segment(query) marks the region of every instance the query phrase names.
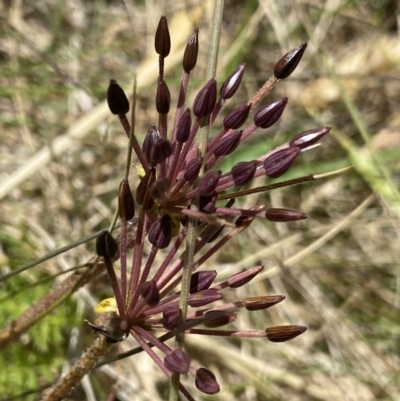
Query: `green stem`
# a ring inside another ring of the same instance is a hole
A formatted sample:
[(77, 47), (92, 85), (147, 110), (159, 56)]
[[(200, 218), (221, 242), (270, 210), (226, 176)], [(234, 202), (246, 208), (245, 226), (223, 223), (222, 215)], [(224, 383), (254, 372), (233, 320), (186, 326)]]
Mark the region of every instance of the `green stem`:
[[(182, 310), (183, 324), (186, 320), (187, 310), (187, 301), (189, 294), (191, 275), (193, 267), (194, 261), (195, 246), (197, 235), (197, 220), (190, 218), (188, 225), (188, 233), (186, 243), (185, 257), (182, 275), (181, 293), (180, 297), (179, 306)], [(207, 72), (207, 80), (215, 77), (218, 60), (218, 54), (221, 30), (221, 26), (224, 4), (224, 0), (216, 0), (214, 8), (212, 27), (212, 33)], [(210, 123), (208, 118), (204, 127), (199, 132), (199, 149), (200, 155), (204, 157), (206, 153)], [(179, 390), (180, 374), (173, 373), (171, 379), (170, 384), (169, 401), (178, 401), (179, 397)], [(183, 348), (184, 340), (184, 333), (181, 333), (176, 336), (175, 343), (176, 348)], [(194, 210), (198, 210), (198, 200), (196, 200), (191, 207)], [(204, 171), (204, 165), (201, 173), (201, 175)]]

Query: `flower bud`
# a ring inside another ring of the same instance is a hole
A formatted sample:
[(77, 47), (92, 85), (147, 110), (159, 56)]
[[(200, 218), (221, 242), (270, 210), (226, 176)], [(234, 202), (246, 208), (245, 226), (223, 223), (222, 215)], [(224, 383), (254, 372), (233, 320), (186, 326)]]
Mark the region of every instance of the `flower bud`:
[(160, 300), (160, 294), (155, 281), (154, 280), (150, 280), (142, 285), (140, 289), (140, 291), (141, 295), (148, 306), (152, 307), (157, 306)]
[(116, 80), (110, 80), (109, 85), (107, 92), (107, 100), (108, 106), (112, 114), (117, 115), (125, 115), (129, 110), (129, 103), (128, 99), (123, 90), (119, 85)]
[(189, 138), (191, 127), (191, 113), (189, 108), (188, 107), (182, 115), (177, 126), (176, 136), (176, 140), (181, 143), (186, 143)]
[(118, 254), (119, 250), (118, 244), (111, 234), (106, 230), (102, 232), (101, 232), (97, 238), (96, 241), (96, 252), (98, 256), (108, 258), (113, 258)]
[(198, 28), (195, 28), (193, 33), (190, 38), (185, 49), (182, 64), (183, 64), (183, 68), (186, 73), (190, 73), (191, 69), (192, 71), (195, 66), (197, 61), (199, 42), (198, 44), (198, 35), (199, 31)]
[(235, 222), (235, 227), (240, 228), (246, 228), (253, 222), (254, 218), (253, 216), (244, 216), (244, 215), (238, 217)]
[(270, 208), (265, 212), (265, 216), (269, 221), (276, 222), (282, 222), (295, 221), (305, 219), (308, 217), (305, 213), (299, 212), (293, 210), (281, 208)]
[(198, 188), (200, 196), (210, 196), (214, 193), (216, 188), (218, 184), (219, 179), (221, 175), (221, 170), (216, 170), (218, 171), (213, 171), (206, 173), (199, 184)]
[(173, 351), (164, 358), (164, 364), (167, 369), (173, 372), (181, 374), (185, 374), (189, 371), (190, 367), (190, 359), (188, 355), (182, 350), (178, 348)]
[(119, 214), (120, 218), (129, 221), (134, 217), (135, 212), (135, 208), (134, 199), (127, 179), (123, 179), (120, 184), (119, 189), (119, 195), (118, 199), (119, 205)]
[(238, 288), (246, 284), (252, 280), (263, 268), (263, 266), (258, 266), (242, 272), (240, 272), (235, 274), (228, 278), (227, 283), (230, 288)]
[(248, 117), (250, 112), (251, 106), (253, 104), (249, 103), (248, 104), (241, 106), (234, 110), (225, 117), (223, 121), (223, 125), (226, 130), (233, 129), (237, 129), (239, 128), (244, 124)]
[(209, 214), (214, 213), (217, 200), (217, 197), (215, 193), (211, 194), (213, 195), (208, 195), (200, 196), (199, 205), (199, 209), (201, 212)]
[(317, 128), (305, 131), (299, 134), (292, 138), (292, 139), (289, 143), (290, 146), (296, 146), (302, 149), (306, 148), (315, 143), (318, 141), (331, 130), (331, 127), (323, 127), (321, 128)]
[(204, 232), (203, 237), (207, 237), (206, 243), (211, 243), (217, 239), (222, 232), (224, 228), (224, 226), (220, 226), (219, 228), (214, 225), (209, 225)]
[(174, 329), (181, 323), (182, 319), (182, 310), (177, 306), (176, 306), (170, 305), (172, 306), (167, 306), (163, 311), (163, 318), (162, 323), (164, 328), (168, 330), (172, 330)]
[(222, 299), (223, 295), (219, 293), (216, 290), (208, 289), (196, 293), (189, 296), (188, 299), (188, 305), (192, 307), (199, 307), (204, 306), (208, 304)]
[(267, 176), (271, 178), (277, 178), (284, 174), (292, 165), (297, 157), (301, 153), (300, 148), (296, 147), (291, 147), (287, 148), (281, 149), (273, 153), (265, 159), (263, 164)]
[(290, 76), (296, 68), (302, 57), (305, 50), (307, 46), (307, 43), (303, 43), (303, 44), (287, 53), (275, 64), (274, 69), (274, 74), (277, 79), (284, 79)]
[(163, 77), (159, 77), (158, 80), (157, 90), (156, 95), (156, 108), (158, 113), (161, 114), (168, 114), (170, 107), (170, 92), (166, 83)]
[(184, 174), (184, 179), (190, 183), (195, 181), (198, 177), (201, 167), (203, 163), (203, 158), (201, 157), (196, 157), (198, 158), (191, 159), (187, 164)]
[(235, 165), (231, 170), (232, 177), (236, 186), (241, 186), (245, 185), (250, 182), (253, 178), (257, 167), (257, 163), (254, 161), (250, 161), (248, 162), (240, 162)]
[(218, 273), (215, 270), (211, 271), (198, 271), (192, 274), (190, 284), (190, 294), (193, 294), (198, 292), (204, 290), (208, 289), (211, 285), (217, 274)]
[(169, 246), (172, 238), (172, 219), (168, 214), (164, 214), (164, 215), (155, 220), (151, 226), (149, 231), (148, 238), (150, 243), (154, 246), (159, 249), (163, 249)]
[(151, 161), (152, 165), (160, 164), (164, 162), (165, 160), (171, 156), (172, 152), (172, 146), (169, 140), (163, 138), (159, 138), (155, 143), (152, 149), (151, 156)]
[(288, 101), (287, 96), (275, 102), (265, 106), (260, 109), (254, 116), (254, 124), (258, 127), (265, 129), (271, 126), (277, 122), (281, 116), (285, 108)]
[(155, 143), (160, 137), (160, 135), (154, 124), (152, 124), (149, 129), (145, 136), (142, 146), (142, 150), (145, 155), (148, 162), (150, 162), (151, 157), (151, 153)]
[(220, 388), (213, 373), (207, 369), (203, 368), (199, 368), (196, 372), (195, 384), (197, 389), (202, 392), (206, 394), (214, 394), (220, 391)]
[(216, 101), (216, 96), (217, 86), (215, 78), (211, 78), (200, 91), (196, 97), (193, 104), (193, 112), (196, 117), (200, 118), (209, 116), (212, 112), (214, 108)]
[(169, 55), (171, 46), (170, 37), (167, 20), (166, 16), (161, 16), (156, 32), (155, 37), (155, 50), (160, 56), (164, 58)]
[(235, 71), (231, 73), (221, 86), (220, 93), (221, 98), (225, 100), (229, 99), (235, 94), (239, 87), (245, 70), (245, 64), (241, 64)]
[[(233, 312), (223, 312), (216, 310), (213, 310), (206, 312), (204, 316), (211, 319), (204, 322), (204, 326), (208, 328), (215, 328), (223, 326), (231, 323), (235, 321), (237, 317), (237, 315)], [(213, 315), (215, 315), (215, 318), (212, 318)]]
[(231, 154), (237, 148), (240, 143), (240, 140), (242, 135), (242, 131), (238, 131), (238, 132), (233, 133), (222, 138), (217, 142), (215, 147), (214, 150), (214, 155), (218, 157), (218, 156), (222, 156)]
[(285, 298), (285, 296), (281, 295), (272, 295), (270, 296), (265, 296), (249, 297), (243, 300), (244, 305), (247, 310), (252, 311), (261, 310), (266, 309), (275, 305), (280, 302), (282, 302)]
[(284, 326), (278, 326), (265, 329), (267, 336), (268, 340), (272, 342), (283, 342), (288, 341), (296, 337), (301, 334), (307, 330), (307, 328), (303, 326), (291, 325)]

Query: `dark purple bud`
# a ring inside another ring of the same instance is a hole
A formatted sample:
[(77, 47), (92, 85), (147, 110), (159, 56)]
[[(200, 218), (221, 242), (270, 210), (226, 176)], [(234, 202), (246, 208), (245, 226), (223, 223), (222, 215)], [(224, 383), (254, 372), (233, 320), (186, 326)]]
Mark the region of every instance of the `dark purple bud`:
[(169, 140), (164, 138), (159, 138), (156, 142), (153, 147), (151, 157), (151, 163), (154, 165), (163, 163), (166, 159), (170, 157), (172, 153), (172, 146)]
[(258, 266), (248, 270), (234, 274), (227, 281), (227, 283), (230, 288), (238, 288), (246, 284), (252, 280), (263, 268), (263, 266)]
[(113, 258), (118, 254), (119, 250), (118, 244), (116, 241), (109, 232), (105, 230), (100, 234), (99, 235), (96, 240), (96, 252), (98, 256), (108, 258)]
[(168, 330), (172, 330), (176, 328), (177, 326), (181, 324), (182, 320), (182, 313), (181, 309), (177, 306), (172, 306), (172, 305), (166, 307), (163, 312), (163, 327), (167, 329)]
[(216, 170), (218, 171), (213, 171), (206, 173), (199, 184), (198, 189), (200, 195), (203, 196), (210, 196), (214, 193), (216, 188), (218, 184), (219, 179), (221, 175), (222, 174), (220, 170)]
[(292, 138), (292, 139), (289, 143), (290, 146), (296, 146), (302, 149), (306, 148), (315, 143), (318, 141), (331, 130), (331, 127), (323, 127), (321, 128), (317, 128), (305, 131), (299, 134)]
[(204, 306), (208, 304), (222, 299), (223, 295), (219, 293), (216, 290), (208, 289), (196, 293), (189, 296), (188, 299), (188, 304), (192, 307), (199, 307)]
[(230, 113), (224, 118), (223, 123), (224, 128), (228, 130), (229, 129), (238, 129), (244, 124), (248, 117), (250, 112), (251, 107), (252, 103), (248, 103), (248, 104), (239, 107)]
[(277, 122), (281, 116), (285, 108), (288, 101), (288, 97), (284, 97), (284, 98), (263, 107), (254, 115), (254, 124), (258, 127), (265, 129), (271, 126)]
[(207, 227), (206, 230), (202, 236), (202, 237), (206, 237), (206, 243), (210, 243), (216, 240), (218, 237), (222, 232), (224, 228), (224, 226), (218, 227), (214, 225), (211, 225)]
[(203, 368), (199, 368), (196, 372), (195, 384), (197, 389), (202, 392), (206, 394), (214, 394), (219, 392), (220, 388), (213, 373), (207, 369)]
[(221, 98), (227, 100), (225, 99), (230, 99), (236, 92), (240, 85), (245, 69), (245, 64), (241, 64), (235, 71), (231, 73), (221, 86), (220, 93)]
[(179, 121), (177, 128), (176, 136), (176, 140), (181, 143), (186, 143), (189, 138), (191, 126), (191, 113), (189, 108), (185, 110), (185, 111), (182, 115)]
[(191, 278), (190, 287), (190, 294), (193, 294), (198, 292), (204, 290), (208, 289), (211, 285), (217, 274), (218, 273), (214, 270), (212, 271), (198, 271), (192, 274)]
[(197, 61), (199, 42), (198, 44), (198, 35), (199, 31), (198, 28), (195, 28), (193, 33), (190, 38), (185, 49), (183, 59), (183, 68), (186, 73), (190, 73), (191, 69), (192, 71), (195, 66)]
[(155, 180), (155, 168), (151, 168), (140, 181), (136, 191), (136, 200), (139, 205), (144, 205), (146, 198), (150, 198), (148, 197), (149, 191), (149, 189), (154, 182)]
[(160, 137), (159, 133), (154, 124), (152, 124), (149, 129), (145, 137), (142, 145), (142, 149), (145, 155), (148, 162), (150, 162), (151, 157), (151, 153), (155, 143)]
[(267, 220), (275, 222), (284, 222), (295, 221), (305, 219), (308, 217), (305, 213), (299, 212), (293, 210), (281, 208), (269, 208), (265, 213)]
[(202, 157), (198, 157), (190, 160), (187, 164), (184, 175), (184, 179), (188, 181), (190, 183), (196, 180), (198, 177), (201, 167), (203, 163), (203, 159)]
[(135, 214), (135, 208), (134, 199), (127, 179), (123, 179), (120, 184), (119, 189), (119, 194), (118, 198), (119, 206), (119, 214), (120, 218), (128, 221), (132, 219)]
[(167, 21), (166, 16), (161, 16), (156, 32), (155, 37), (155, 50), (160, 56), (164, 58), (169, 55), (171, 46), (170, 37)]
[(172, 229), (173, 231), (172, 221), (171, 217), (167, 214), (165, 214), (159, 218), (155, 220), (151, 226), (149, 231), (148, 238), (150, 243), (157, 248), (162, 249), (166, 248), (170, 244), (172, 237)]
[(155, 281), (154, 280), (150, 280), (142, 285), (140, 289), (140, 293), (147, 305), (151, 307), (157, 306), (160, 300), (160, 294)]
[(235, 224), (235, 226), (238, 228), (246, 228), (251, 224), (254, 219), (254, 217), (250, 216), (240, 216), (236, 219)]
[(232, 153), (238, 146), (240, 143), (241, 136), (243, 131), (239, 131), (231, 134), (222, 138), (217, 142), (215, 147), (214, 150), (214, 155), (218, 157), (219, 156), (228, 155)]
[(199, 204), (199, 208), (201, 212), (207, 213), (209, 214), (214, 213), (217, 199), (217, 197), (215, 193), (211, 194), (213, 195), (201, 196), (200, 197)]
[(212, 113), (214, 107), (216, 102), (216, 97), (217, 87), (216, 80), (213, 78), (211, 78), (200, 91), (196, 97), (193, 104), (193, 112), (196, 117), (200, 118), (208, 116)]
[(250, 182), (253, 178), (257, 167), (257, 163), (254, 161), (250, 161), (248, 162), (240, 162), (235, 165), (231, 170), (232, 177), (236, 186), (241, 186), (245, 185)]
[[(211, 316), (211, 320), (207, 320), (204, 324), (207, 328), (215, 328), (223, 326), (231, 323), (235, 321), (237, 317), (237, 315), (236, 314), (232, 312), (228, 312), (222, 313), (219, 311), (215, 310), (211, 310), (211, 311), (205, 313), (205, 317), (210, 318)], [(215, 315), (215, 318), (212, 318), (212, 315)]]
[(303, 326), (291, 325), (286, 325), (284, 326), (279, 326), (268, 328), (265, 331), (268, 339), (272, 342), (283, 342), (288, 341), (292, 339), (305, 332), (307, 328)]
[(156, 95), (156, 108), (158, 113), (161, 114), (166, 114), (169, 112), (170, 106), (170, 92), (164, 78), (160, 77), (158, 79), (158, 83)]
[(273, 153), (265, 159), (263, 164), (267, 176), (271, 178), (277, 178), (284, 174), (292, 165), (299, 154), (301, 153), (300, 148), (296, 147), (291, 147), (287, 148), (281, 149)]
[(307, 43), (303, 43), (303, 44), (287, 53), (275, 64), (274, 69), (274, 74), (277, 79), (284, 79), (290, 76), (296, 68), (300, 61), (307, 46)]
[(107, 100), (108, 106), (112, 114), (117, 115), (125, 115), (129, 110), (129, 103), (128, 99), (123, 90), (119, 85), (116, 80), (110, 80), (109, 86), (107, 92)]
[(190, 367), (190, 358), (185, 352), (180, 349), (176, 349), (169, 354), (164, 358), (164, 364), (167, 369), (173, 372), (181, 374), (185, 374), (189, 371)]
[(265, 296), (249, 297), (243, 300), (244, 305), (247, 310), (252, 311), (261, 310), (269, 308), (284, 300), (286, 296), (280, 295), (273, 295), (269, 296)]

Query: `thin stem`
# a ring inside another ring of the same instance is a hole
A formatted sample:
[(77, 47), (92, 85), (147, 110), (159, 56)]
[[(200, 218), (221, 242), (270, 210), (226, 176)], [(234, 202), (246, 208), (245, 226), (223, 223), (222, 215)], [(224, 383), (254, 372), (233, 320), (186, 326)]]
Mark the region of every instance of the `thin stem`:
[[(188, 231), (182, 279), (181, 293), (179, 305), (182, 311), (183, 322), (185, 324), (187, 312), (187, 302), (189, 294), (191, 277), (193, 265), (197, 235), (196, 233), (197, 223), (197, 219), (189, 218)], [(207, 72), (207, 80), (215, 77), (218, 58), (218, 54), (221, 30), (221, 26), (224, 4), (224, 0), (216, 0), (214, 9), (212, 29), (212, 33)], [(207, 151), (207, 143), (210, 123), (208, 117), (204, 129), (200, 129), (199, 146), (200, 156), (205, 156)], [(180, 375), (177, 373), (173, 373), (171, 379), (169, 397), (169, 401), (178, 401), (179, 397), (179, 389)], [(184, 332), (176, 336), (175, 346), (182, 349), (184, 341)], [(198, 211), (198, 199), (192, 204), (192, 209)], [(203, 166), (201, 174), (205, 171)]]
[(125, 178), (128, 179), (130, 169), (132, 154), (132, 150), (133, 142), (135, 134), (134, 135), (135, 129), (135, 116), (136, 102), (136, 98), (137, 78), (135, 73), (134, 77), (133, 90), (131, 114), (131, 121), (129, 135), (129, 143), (127, 155), (127, 159), (125, 169)]
[(63, 247), (56, 249), (52, 251), (40, 258), (34, 261), (20, 267), (0, 277), (0, 282), (2, 282), (31, 268), (36, 266), (65, 252), (78, 246), (86, 243), (92, 240), (97, 238), (104, 230), (104, 228), (86, 237), (82, 238), (67, 245)]
[(121, 285), (122, 299), (124, 300), (124, 304), (126, 303), (127, 283), (127, 246), (126, 242), (127, 240), (127, 222), (124, 217), (121, 223), (120, 242), (120, 252), (121, 274)]

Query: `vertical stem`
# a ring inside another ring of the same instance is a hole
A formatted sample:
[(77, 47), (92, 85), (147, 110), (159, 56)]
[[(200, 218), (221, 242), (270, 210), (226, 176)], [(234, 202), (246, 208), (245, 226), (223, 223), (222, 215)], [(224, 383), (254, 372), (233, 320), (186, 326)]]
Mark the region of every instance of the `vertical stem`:
[[(197, 237), (196, 231), (197, 225), (197, 220), (190, 218), (188, 225), (188, 232), (186, 242), (186, 246), (182, 276), (181, 292), (179, 306), (182, 310), (183, 324), (186, 320), (187, 310), (187, 301), (189, 294), (191, 275), (193, 267), (196, 241)], [(216, 0), (214, 8), (212, 28), (212, 33), (207, 72), (207, 80), (215, 77), (218, 58), (218, 53), (221, 30), (221, 24), (224, 4), (224, 0)], [(199, 147), (200, 155), (204, 157), (206, 154), (209, 129), (210, 124), (208, 119), (204, 128), (199, 131)], [(178, 401), (179, 397), (179, 390), (180, 374), (173, 373), (171, 379), (170, 386), (169, 401)], [(184, 341), (184, 332), (176, 336), (175, 344), (176, 348), (182, 348)], [(192, 206), (192, 210), (198, 210), (198, 199)], [(204, 172), (204, 165), (202, 173)]]
[(214, 9), (212, 27), (211, 41), (210, 45), (206, 79), (207, 81), (212, 78), (216, 76), (216, 72), (218, 60), (219, 47), (221, 31), (222, 19), (224, 4), (224, 0), (216, 0)]

